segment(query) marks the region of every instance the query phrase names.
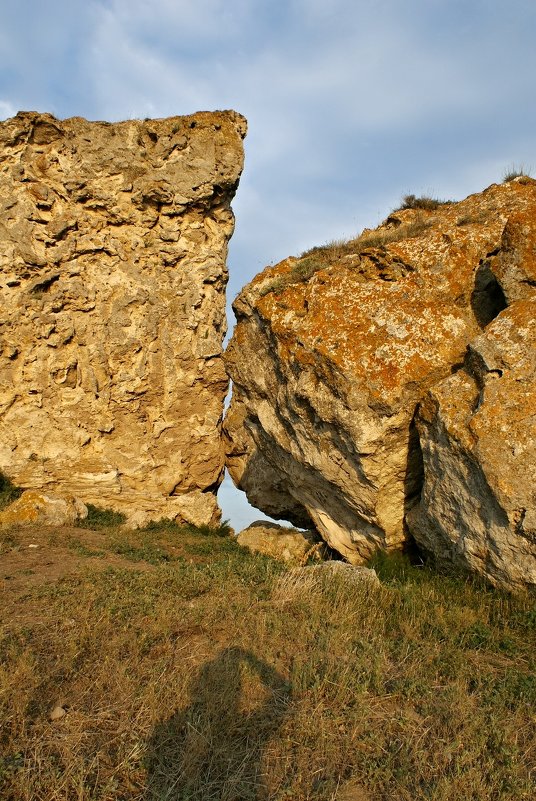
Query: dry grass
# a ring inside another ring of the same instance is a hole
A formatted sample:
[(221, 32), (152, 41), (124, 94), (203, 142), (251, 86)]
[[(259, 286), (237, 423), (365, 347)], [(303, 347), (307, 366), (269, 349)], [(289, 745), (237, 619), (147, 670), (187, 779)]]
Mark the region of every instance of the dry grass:
[(454, 202), (451, 200), (441, 200), (427, 195), (418, 197), (413, 194), (408, 194), (403, 197), (400, 207), (395, 211), (410, 209), (414, 209), (432, 211), (437, 209), (445, 205), (450, 205)]
[(503, 184), (513, 180), (517, 178), (531, 178), (531, 172), (522, 165), (518, 165), (512, 164), (505, 172), (503, 178)]
[[(140, 532), (100, 531), (14, 531), (3, 533), (3, 617), (0, 641), (0, 798), (4, 801), (256, 801), (360, 799), (379, 801), (528, 801), (535, 796), (535, 612), (531, 597), (511, 598), (395, 560), (376, 560), (382, 584), (350, 588), (344, 581), (309, 579), (308, 572), (289, 573), (267, 558), (255, 557), (218, 532), (156, 528)], [(53, 581), (24, 574), (29, 542), (38, 544), (43, 566), (58, 559), (65, 571)], [(51, 722), (50, 709), (59, 703), (66, 715)]]
[(410, 222), (394, 227), (382, 228), (375, 231), (367, 230), (355, 238), (347, 240), (335, 240), (324, 245), (315, 247), (303, 253), (287, 274), (278, 277), (262, 287), (259, 296), (263, 297), (270, 293), (279, 294), (294, 284), (307, 282), (316, 273), (342, 263), (351, 268), (356, 266), (355, 261), (372, 249), (383, 251), (391, 244), (419, 236), (433, 224), (433, 219), (418, 215)]

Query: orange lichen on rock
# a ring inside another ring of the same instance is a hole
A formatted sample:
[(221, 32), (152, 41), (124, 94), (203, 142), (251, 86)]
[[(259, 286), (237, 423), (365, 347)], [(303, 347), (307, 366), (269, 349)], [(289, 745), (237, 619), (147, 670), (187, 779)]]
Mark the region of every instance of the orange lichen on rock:
[(0, 511), (0, 527), (8, 527), (14, 525), (51, 525), (56, 526), (73, 525), (76, 520), (86, 518), (88, 513), (87, 507), (80, 500), (70, 497), (61, 497), (56, 494), (34, 490), (27, 490), (4, 510)]
[(536, 504), (534, 494), (536, 476), (536, 291), (530, 297), (516, 301), (501, 313), (469, 347), (464, 369), (430, 390), (420, 408), (417, 419), (424, 456), (425, 478), (421, 502), (407, 515), (410, 528), (418, 543), (435, 555), (436, 562), (481, 573), (494, 584), (513, 589), (536, 584)]
[[(523, 294), (531, 284), (534, 261), (536, 182), (527, 179), (494, 186), (461, 202), (426, 211), (411, 209), (394, 212), (382, 226), (340, 246), (315, 248), (299, 258), (289, 258), (260, 274), (242, 291), (235, 304), (238, 322), (225, 359), (235, 388), (225, 431), (231, 453), (235, 439), (241, 442), (241, 456), (234, 456), (233, 468), (237, 484), (247, 492), (255, 482), (254, 504), (275, 514), (269, 483), (262, 491), (247, 464), (263, 464), (264, 476), (279, 475), (278, 488), (288, 520), (307, 515), (330, 544), (355, 563), (367, 558), (376, 548), (399, 548), (407, 538), (406, 516), (419, 499), (423, 477), (422, 457), (414, 424), (415, 409), (426, 393), (462, 367), (468, 348), (506, 307), (509, 295)], [(462, 378), (451, 379), (463, 395)]]

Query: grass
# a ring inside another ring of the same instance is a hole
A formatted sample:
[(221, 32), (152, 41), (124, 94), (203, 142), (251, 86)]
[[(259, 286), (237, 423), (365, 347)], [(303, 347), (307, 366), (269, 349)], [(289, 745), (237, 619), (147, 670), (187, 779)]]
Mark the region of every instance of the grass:
[[(374, 563), (383, 584), (351, 588), (335, 577), (328, 582), (305, 568), (289, 571), (266, 557), (251, 555), (223, 532), (183, 528), (160, 522), (138, 532), (82, 528), (69, 542), (78, 570), (57, 580), (14, 587), (14, 582), (4, 581), (0, 651), (0, 797), (4, 801), (212, 801), (375, 799), (381, 801), (529, 801), (535, 795), (536, 741), (536, 614), (531, 596), (514, 598), (415, 566), (402, 557), (376, 557)], [(2, 532), (4, 558), (24, 556), (22, 534)], [(30, 535), (46, 562), (54, 556), (37, 530)], [(59, 703), (67, 714), (52, 723), (48, 713)], [(96, 541), (100, 555), (92, 561), (83, 550), (94, 551)], [(63, 541), (60, 529), (55, 538), (47, 534), (51, 543)]]
[(96, 529), (102, 529), (120, 525), (125, 522), (126, 516), (119, 512), (109, 509), (102, 508), (91, 504), (87, 504), (88, 514), (87, 518), (79, 522), (79, 526), (83, 528)]
[(0, 510), (2, 510), (19, 497), (22, 493), (22, 489), (17, 487), (4, 475), (0, 471)]
[(441, 200), (427, 195), (418, 197), (413, 194), (406, 194), (403, 198), (400, 206), (395, 211), (410, 209), (433, 211), (445, 205), (450, 205), (454, 202), (451, 200)]
[(511, 165), (505, 172), (503, 176), (503, 184), (513, 180), (517, 178), (531, 178), (530, 171), (531, 170), (527, 170), (523, 165)]
[(474, 224), (485, 224), (489, 219), (489, 214), (482, 211), (476, 214), (465, 214), (459, 217), (456, 222), (456, 226), (462, 226)]
[(388, 245), (407, 239), (419, 236), (432, 225), (432, 221), (420, 216), (410, 222), (397, 227), (363, 233), (355, 238), (347, 240), (337, 240), (311, 249), (302, 253), (298, 260), (287, 274), (275, 278), (261, 289), (260, 296), (263, 297), (271, 293), (280, 294), (292, 285), (306, 282), (316, 273), (338, 264), (344, 259), (347, 259), (347, 265), (351, 268), (356, 265), (351, 264), (352, 257), (358, 258), (371, 249), (378, 249), (384, 252)]

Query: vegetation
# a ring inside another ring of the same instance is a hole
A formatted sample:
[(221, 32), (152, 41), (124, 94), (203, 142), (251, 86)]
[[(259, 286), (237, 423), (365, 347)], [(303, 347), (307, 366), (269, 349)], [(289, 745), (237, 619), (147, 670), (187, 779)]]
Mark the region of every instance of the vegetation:
[[(0, 640), (0, 797), (5, 801), (165, 801), (255, 800), (330, 801), (344, 798), (413, 801), (527, 801), (535, 797), (536, 737), (536, 616), (531, 597), (511, 598), (464, 581), (438, 576), (401, 558), (378, 557), (373, 561), (383, 584), (350, 588), (336, 576), (324, 581), (306, 568), (290, 572), (268, 558), (248, 554), (223, 530), (181, 528), (160, 522), (138, 532), (121, 531), (117, 528), (81, 529), (67, 541), (65, 532), (3, 531), (3, 617)], [(39, 546), (39, 567), (57, 563), (62, 575), (30, 574), (28, 542)], [(53, 707), (60, 710), (55, 721), (49, 718)]]
[(414, 209), (432, 211), (437, 209), (442, 206), (452, 204), (453, 200), (442, 200), (428, 196), (420, 196), (418, 197), (413, 194), (408, 194), (403, 197), (401, 205), (396, 211), (410, 209)]
[(476, 214), (466, 214), (459, 217), (456, 222), (456, 226), (463, 226), (473, 224), (485, 224), (489, 219), (489, 214), (482, 211)]
[(0, 472), (0, 510), (2, 510), (19, 497), (22, 493), (21, 489), (13, 485), (9, 479)]
[(85, 520), (80, 521), (79, 525), (84, 528), (96, 529), (107, 528), (119, 525), (125, 522), (126, 516), (120, 512), (95, 506), (87, 503), (88, 515)]
[(357, 237), (349, 240), (337, 240), (324, 245), (315, 247), (303, 253), (288, 273), (277, 277), (262, 288), (261, 297), (271, 293), (279, 294), (292, 285), (308, 281), (315, 273), (340, 263), (343, 259), (347, 259), (348, 266), (352, 268), (352, 257), (357, 258), (370, 249), (384, 249), (390, 244), (419, 236), (432, 225), (432, 221), (420, 216), (410, 222), (394, 227), (385, 228), (374, 231), (366, 231)]
[(507, 169), (503, 177), (503, 183), (506, 183), (515, 179), (516, 178), (530, 178), (530, 170), (528, 170), (522, 165), (513, 165)]

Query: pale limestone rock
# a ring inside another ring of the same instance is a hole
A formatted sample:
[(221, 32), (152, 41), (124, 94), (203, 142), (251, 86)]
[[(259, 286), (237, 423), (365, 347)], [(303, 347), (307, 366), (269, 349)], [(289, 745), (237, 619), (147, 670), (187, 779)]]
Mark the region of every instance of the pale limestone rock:
[(400, 549), (408, 535), (404, 518), (418, 500), (422, 484), (422, 459), (413, 420), (416, 406), (430, 388), (441, 382), (463, 363), (467, 347), (506, 305), (507, 300), (493, 273), (504, 245), (503, 232), (509, 220), (520, 214), (529, 219), (536, 200), (536, 181), (494, 186), (461, 202), (426, 211), (410, 210), (394, 213), (378, 231), (369, 233), (335, 258), (313, 250), (307, 258), (290, 258), (264, 272), (242, 291), (235, 303), (237, 326), (225, 358), (233, 384), (233, 400), (224, 425), (231, 476), (255, 505), (272, 516), (293, 520), (310, 518), (327, 542), (354, 564), (362, 563), (376, 550)]
[(284, 562), (302, 562), (310, 556), (314, 558), (322, 558), (322, 541), (316, 532), (308, 531), (300, 531), (288, 528), (266, 521), (256, 521), (238, 534), (237, 539), (238, 543), (251, 551), (263, 554)]
[(536, 296), (534, 290), (531, 297), (517, 301), (499, 315), (469, 347), (464, 369), (430, 390), (420, 408), (417, 419), (424, 459), (425, 480), (421, 501), (408, 515), (410, 530), (419, 544), (433, 555), (440, 565), (459, 567), (482, 576), (493, 584), (512, 590), (536, 584)]
[(31, 525), (35, 524), (57, 526), (73, 525), (76, 521), (85, 519), (88, 514), (87, 507), (79, 499), (70, 497), (63, 497), (53, 493), (34, 490), (27, 490), (0, 513), (0, 527), (7, 527), (13, 525)]
[(49, 711), (49, 719), (51, 722), (55, 722), (63, 718), (67, 714), (67, 710), (65, 706), (57, 704)]
[(500, 252), (494, 260), (492, 269), (502, 288), (508, 303), (525, 298), (530, 291), (536, 288), (536, 197), (528, 207), (510, 216), (504, 229)]
[(60, 121), (48, 114), (22, 113), (0, 125), (0, 210), (0, 470), (22, 488), (56, 488), (99, 506), (113, 508), (133, 518), (168, 517), (186, 522), (217, 523), (220, 513), (214, 496), (222, 474), (224, 458), (220, 435), (223, 402), (228, 382), (221, 355), (225, 324), (226, 252), (235, 221), (230, 206), (242, 170), (245, 119), (234, 112), (200, 113), (192, 116), (111, 124), (74, 118)]
[(247, 486), (247, 493), (250, 504), (257, 508), (261, 508), (269, 516), (286, 520), (303, 529), (310, 528), (313, 524), (305, 510), (292, 496), (287, 489), (288, 483), (287, 475), (271, 465), (256, 448), (253, 440), (245, 424), (247, 413), (245, 404), (240, 401), (235, 394), (226, 416), (223, 434), (227, 455), (226, 466), (236, 486), (240, 487)]
[(375, 569), (354, 565), (341, 561), (331, 560), (315, 565), (308, 566), (307, 570), (312, 571), (319, 577), (331, 580), (335, 576), (344, 584), (348, 586), (359, 586), (366, 584), (377, 586), (381, 585)]

